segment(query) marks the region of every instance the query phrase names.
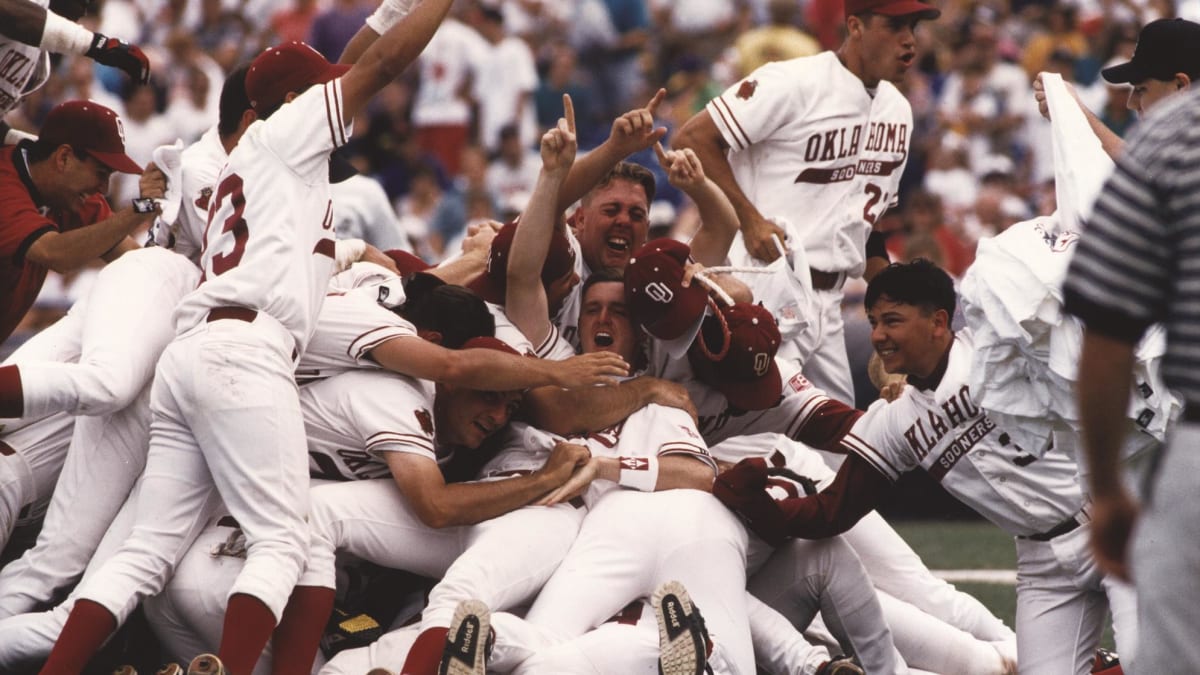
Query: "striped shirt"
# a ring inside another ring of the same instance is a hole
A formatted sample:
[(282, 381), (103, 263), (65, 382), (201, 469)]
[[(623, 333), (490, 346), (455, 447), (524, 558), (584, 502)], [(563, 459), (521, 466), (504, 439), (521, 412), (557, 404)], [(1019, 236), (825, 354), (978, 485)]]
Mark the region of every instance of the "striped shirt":
[(1151, 323), (1162, 322), (1167, 326), (1168, 344), (1163, 371), (1167, 385), (1178, 390), (1186, 400), (1200, 401), (1200, 92), (1188, 92), (1163, 103), (1134, 133), (1102, 191), (1068, 271), (1064, 292), (1066, 310), (1079, 317), (1091, 331), (1132, 343), (1137, 341)]

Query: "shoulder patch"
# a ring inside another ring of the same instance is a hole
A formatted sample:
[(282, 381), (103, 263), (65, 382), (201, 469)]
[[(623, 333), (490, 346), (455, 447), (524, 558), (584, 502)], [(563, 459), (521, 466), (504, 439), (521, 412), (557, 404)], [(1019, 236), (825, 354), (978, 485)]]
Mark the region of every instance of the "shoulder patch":
[(792, 388), (797, 393), (812, 387), (811, 383), (800, 373), (796, 373), (788, 382), (788, 386)]
[(748, 100), (754, 93), (758, 84), (756, 80), (744, 80), (736, 93), (736, 97), (741, 99)]
[(200, 192), (199, 196), (194, 202), (196, 206), (202, 210), (207, 210), (212, 193), (212, 187), (205, 187)]
[(415, 416), (421, 429), (428, 435), (432, 436), (434, 432), (434, 428), (432, 418), (430, 412), (424, 408), (413, 411)]

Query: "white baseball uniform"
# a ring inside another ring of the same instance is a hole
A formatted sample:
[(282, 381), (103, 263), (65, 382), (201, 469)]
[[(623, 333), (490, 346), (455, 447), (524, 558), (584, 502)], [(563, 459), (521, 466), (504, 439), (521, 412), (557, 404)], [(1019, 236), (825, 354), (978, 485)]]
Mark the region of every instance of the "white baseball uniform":
[[(6, 546), (15, 527), (35, 522), (44, 514), (65, 459), (67, 445), (72, 433), (74, 420), (71, 416), (59, 413), (31, 425), (0, 436), (0, 551)], [(0, 571), (0, 617), (5, 616), (3, 601), (6, 595), (20, 591), (5, 582), (5, 573), (11, 564)]]
[(186, 552), (219, 497), (243, 527), (249, 543), (247, 561), (230, 593), (256, 596), (279, 618), (303, 566), (307, 544), (307, 478), (303, 423), (293, 373), (295, 356), (307, 346), (333, 269), (332, 207), (328, 185), (328, 153), (345, 143), (349, 132), (336, 112), (342, 110), (340, 78), (310, 89), (246, 131), (219, 177), (210, 208), (201, 286), (182, 300), (176, 312), (177, 339), (164, 351), (151, 396), (154, 422), (135, 530), (120, 552), (85, 583), (80, 594), (104, 606), (122, 622), (141, 597), (160, 591), (173, 564)]
[[(831, 288), (814, 290), (823, 312), (809, 325), (818, 345), (805, 362), (805, 374), (839, 401), (853, 402), (854, 394), (844, 342), (840, 308), (844, 276), (861, 276), (865, 263), (865, 243), (873, 224), (896, 199), (912, 133), (912, 108), (893, 84), (884, 81), (872, 92), (829, 51), (813, 56), (765, 64), (707, 104), (707, 110), (730, 150), (728, 158), (739, 186), (764, 217), (779, 217), (799, 226), (799, 240), (788, 245), (803, 247), (813, 270), (842, 275)], [(738, 236), (729, 254), (732, 264), (746, 264), (749, 258)]]
[[(0, 77), (0, 118), (16, 108), (21, 98), (44, 84), (51, 72), (49, 53), (36, 46), (31, 46), (17, 40), (0, 35), (0, 64), (4, 64), (4, 77)], [(30, 0), (35, 4), (43, 8), (49, 8), (49, 0)]]
[(1135, 598), (1131, 587), (1103, 577), (1089, 554), (1086, 502), (1076, 481), (1076, 464), (1058, 447), (1045, 452), (1040, 458), (1019, 445), (974, 402), (968, 382), (973, 354), (970, 331), (959, 331), (951, 348), (946, 372), (933, 390), (920, 390), (910, 385), (895, 403), (876, 402), (859, 421), (843, 443), (891, 481), (897, 480), (902, 473), (920, 467), (945, 487), (947, 491), (1017, 538), (1018, 582), (1017, 634), (1021, 673), (1087, 673), (1100, 637), (1106, 597), (1114, 615), (1114, 630), (1123, 658), (1136, 659)]

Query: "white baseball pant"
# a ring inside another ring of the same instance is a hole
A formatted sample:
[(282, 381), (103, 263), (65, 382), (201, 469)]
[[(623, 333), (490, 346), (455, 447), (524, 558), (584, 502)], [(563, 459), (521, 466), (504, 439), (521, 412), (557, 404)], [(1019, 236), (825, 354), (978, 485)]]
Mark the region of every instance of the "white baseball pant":
[[(5, 547), (15, 527), (25, 522), (31, 522), (43, 513), (50, 499), (67, 454), (67, 448), (75, 419), (63, 413), (48, 417), (35, 425), (30, 425), (0, 436), (0, 550)], [(0, 575), (0, 595), (9, 592)]]
[[(428, 604), (422, 615), (422, 628), (448, 627), (458, 602), (474, 597), (498, 609), (512, 608), (531, 599), (559, 565), (579, 530), (585, 511), (565, 503), (551, 507), (528, 506), (475, 525), (434, 529), (421, 522), (392, 479), (378, 479), (321, 486), (312, 490), (311, 502), (313, 539), (310, 546), (308, 566), (297, 585), (334, 587), (334, 552), (345, 552), (373, 563), (442, 580), (430, 593)], [(402, 661), (391, 666), (397, 669)]]
[(151, 442), (137, 508), (137, 524), (122, 549), (89, 579), (84, 580), (79, 595), (103, 605), (122, 623), (141, 599), (161, 591), (173, 569), (199, 533), (217, 503), (222, 500), (247, 533), (248, 560), (229, 594), (246, 594), (261, 600), (278, 621), (304, 564), (308, 546), (308, 472), (304, 426), (292, 369), (293, 340), (285, 327), (261, 311), (253, 322), (230, 319), (202, 323), (178, 338), (163, 352), (151, 394)]
[[(0, 570), (0, 618), (32, 611), (75, 582), (82, 574), (145, 465), (150, 424), (149, 385), (129, 407), (110, 415), (76, 417), (69, 452), (64, 448), (65, 459), (37, 543), (17, 560)], [(26, 429), (38, 428), (65, 414), (59, 413)]]
[(77, 364), (60, 360), (22, 361), (19, 365), (24, 401), (24, 418), (36, 418), (60, 411), (84, 415), (110, 414), (128, 406), (151, 379), (160, 354), (174, 337), (173, 309), (182, 297), (196, 287), (201, 271), (184, 257), (162, 247), (149, 247), (128, 252), (101, 270), (87, 300), (80, 322), (82, 348)]
[(541, 650), (584, 634), (618, 612), (631, 600), (651, 595), (657, 586), (669, 580), (681, 581), (704, 616), (710, 633), (719, 636), (711, 660), (715, 670), (734, 674), (754, 672), (753, 648), (750, 638), (744, 589), (747, 534), (735, 517), (709, 493), (687, 489), (653, 492), (613, 489), (595, 501), (570, 551), (530, 608), (525, 621), (507, 633), (498, 626), (493, 661), (499, 670), (512, 669)]
[[(1096, 565), (1089, 548), (1090, 528), (1085, 525), (1045, 542), (1017, 538), (1017, 605), (1016, 624), (1020, 673), (1024, 675), (1089, 674), (1095, 650), (1100, 644), (1106, 609), (1111, 610), (1114, 636), (1123, 665), (1132, 663), (1138, 666), (1137, 656), (1142, 652), (1139, 642), (1137, 611), (1139, 600), (1131, 586), (1104, 576)], [(1172, 672), (1170, 668), (1164, 671), (1132, 669), (1129, 672)]]

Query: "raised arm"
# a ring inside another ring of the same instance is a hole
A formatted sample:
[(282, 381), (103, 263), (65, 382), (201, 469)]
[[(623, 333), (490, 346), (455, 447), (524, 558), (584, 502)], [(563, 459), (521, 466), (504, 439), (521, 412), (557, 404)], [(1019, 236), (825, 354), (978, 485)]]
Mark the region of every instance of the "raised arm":
[(542, 283), (541, 274), (560, 212), (557, 206), (557, 195), (564, 179), (574, 161), (577, 146), (573, 105), (569, 95), (563, 95), (564, 117), (559, 119), (557, 127), (546, 132), (540, 141), (542, 167), (527, 206), (515, 231), (508, 261), (505, 306), (506, 313), (515, 326), (534, 344), (542, 344), (552, 330), (545, 289)]
[(342, 78), (342, 121), (348, 125), (354, 117), (378, 91), (401, 75), (404, 71), (421, 53), (447, 14), (453, 0), (423, 0), (367, 47), (351, 68)]
[(558, 201), (558, 211), (563, 211), (587, 194), (605, 175), (610, 169), (630, 155), (655, 144), (666, 135), (666, 127), (654, 127), (654, 116), (666, 93), (666, 89), (659, 89), (645, 107), (629, 111), (614, 120), (609, 137), (599, 146), (574, 163), (559, 192)]
[(690, 243), (692, 258), (708, 267), (724, 265), (730, 247), (738, 230), (738, 217), (728, 199), (717, 184), (707, 178), (700, 159), (692, 149), (665, 151), (661, 144), (655, 144), (655, 151), (661, 166), (667, 171), (669, 183), (688, 194), (701, 214), (702, 226)]
[(678, 149), (691, 148), (702, 164), (706, 175), (724, 192), (737, 216), (748, 253), (766, 263), (780, 256), (771, 235), (775, 235), (782, 243), (786, 236), (783, 230), (763, 216), (738, 184), (726, 155), (729, 148), (707, 111), (703, 110), (692, 117), (681, 127), (672, 139), (672, 146)]
[(143, 85), (148, 81), (150, 65), (146, 55), (135, 45), (91, 31), (74, 22), (81, 16), (63, 16), (27, 0), (0, 0), (0, 34), (31, 46), (39, 47), (51, 52), (64, 54), (71, 53), (85, 55), (101, 64), (121, 69)]

